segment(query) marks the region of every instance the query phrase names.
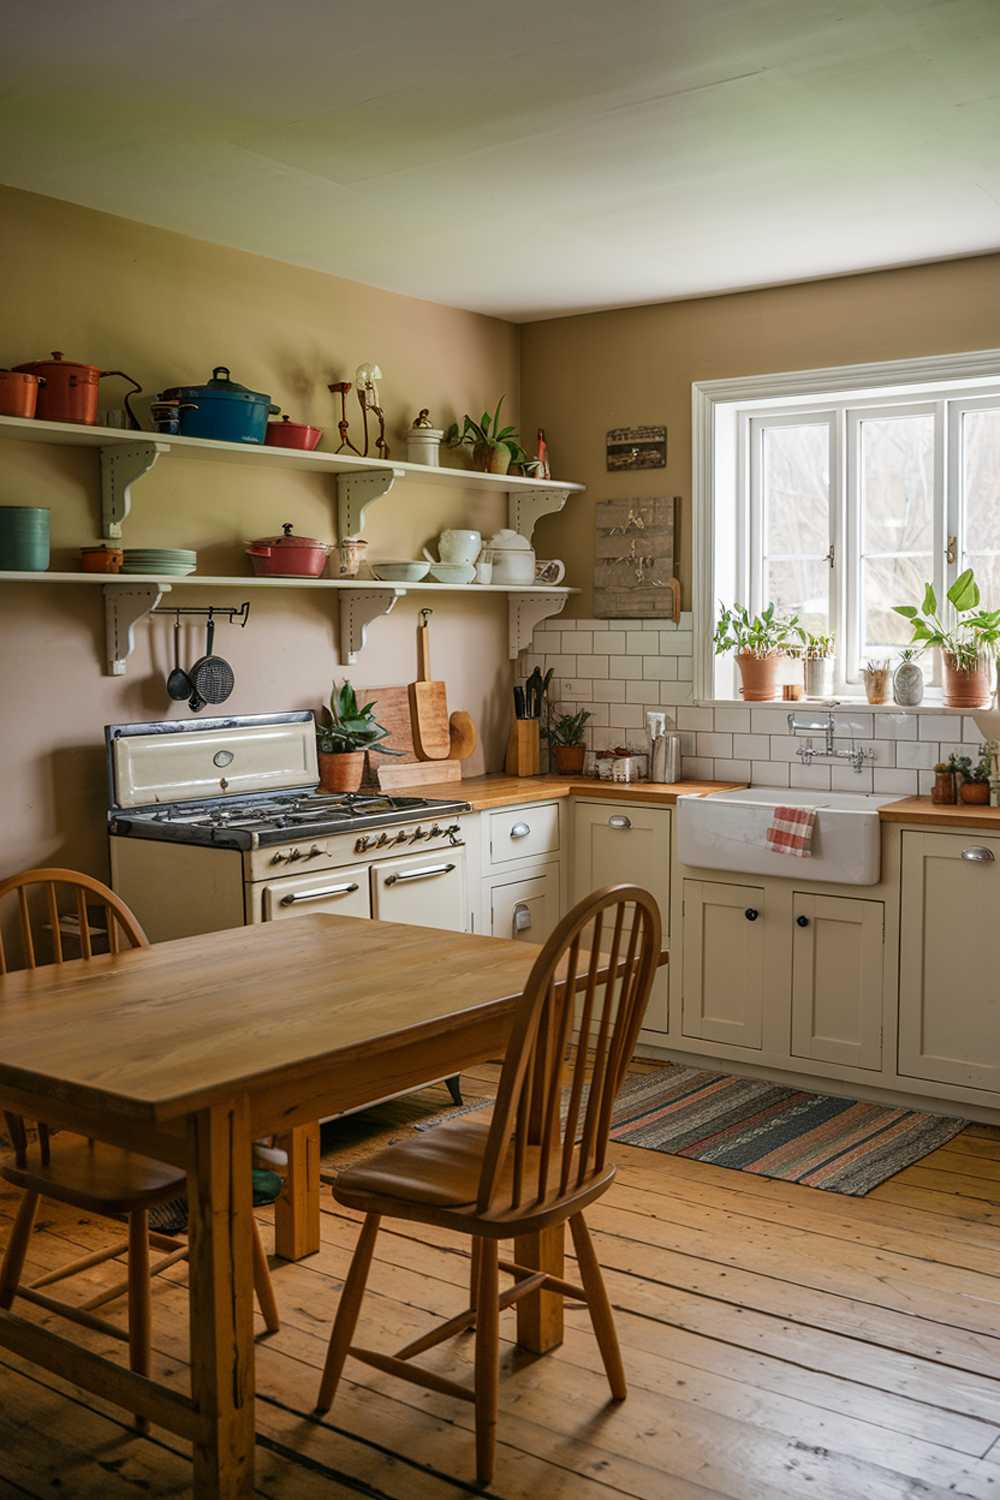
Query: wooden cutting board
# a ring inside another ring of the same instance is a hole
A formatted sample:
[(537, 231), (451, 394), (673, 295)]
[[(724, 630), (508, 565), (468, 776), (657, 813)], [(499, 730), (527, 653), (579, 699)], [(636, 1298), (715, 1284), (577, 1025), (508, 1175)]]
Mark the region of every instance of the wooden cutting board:
[(420, 761), (413, 764), (384, 763), (378, 767), (378, 783), (382, 790), (400, 790), (406, 787), (462, 781), (461, 762), (451, 759), (440, 760)]
[(418, 627), (418, 680), (409, 685), (410, 708), (414, 745), (420, 760), (442, 760), (450, 755), (450, 726), (445, 682), (431, 680), (428, 618), (430, 610), (421, 610), (421, 623)]
[(388, 735), (379, 743), (402, 753), (387, 757), (375, 751), (368, 753), (365, 779), (368, 784), (377, 784), (377, 770), (384, 765), (400, 766), (418, 762), (412, 731), (409, 690), (406, 685), (357, 689), (358, 703), (375, 702), (374, 715), (378, 723), (388, 730)]

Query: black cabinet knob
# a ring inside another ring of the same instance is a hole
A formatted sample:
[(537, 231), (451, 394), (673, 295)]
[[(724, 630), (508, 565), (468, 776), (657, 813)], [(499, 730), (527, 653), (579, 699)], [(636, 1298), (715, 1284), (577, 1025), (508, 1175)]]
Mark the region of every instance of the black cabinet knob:
[(745, 916), (748, 921), (752, 922), (757, 920), (759, 916), (759, 911), (749, 906), (745, 911)]
[(810, 919), (804, 915), (799, 915), (796, 919), (797, 925), (802, 928), (807, 928), (810, 924)]

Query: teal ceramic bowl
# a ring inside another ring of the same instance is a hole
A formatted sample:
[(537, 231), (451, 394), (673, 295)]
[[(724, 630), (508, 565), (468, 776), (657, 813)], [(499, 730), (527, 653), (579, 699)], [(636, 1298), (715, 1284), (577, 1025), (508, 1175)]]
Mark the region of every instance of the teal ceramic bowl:
[(40, 507), (0, 506), (0, 571), (47, 571), (50, 560), (49, 509)]

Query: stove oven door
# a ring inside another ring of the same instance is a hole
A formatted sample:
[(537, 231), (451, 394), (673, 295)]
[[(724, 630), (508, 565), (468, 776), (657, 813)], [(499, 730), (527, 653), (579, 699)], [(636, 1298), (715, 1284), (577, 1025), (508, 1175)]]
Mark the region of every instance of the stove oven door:
[(372, 898), (372, 916), (379, 920), (432, 927), (454, 931), (466, 931), (466, 884), (463, 847), (449, 847), (444, 849), (374, 863), (371, 868)]
[(367, 867), (363, 865), (288, 877), (267, 882), (263, 887), (261, 916), (267, 921), (316, 912), (367, 918), (372, 916)]

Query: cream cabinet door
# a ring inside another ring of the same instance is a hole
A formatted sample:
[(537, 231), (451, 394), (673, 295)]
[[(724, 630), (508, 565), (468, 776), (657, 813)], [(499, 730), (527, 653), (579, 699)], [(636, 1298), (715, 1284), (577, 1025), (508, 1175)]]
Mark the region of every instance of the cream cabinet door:
[(559, 918), (559, 868), (553, 864), (534, 875), (492, 885), (490, 892), (490, 934), (496, 937), (526, 941), (538, 944), (544, 943)]
[(883, 962), (884, 905), (880, 902), (795, 892), (793, 899), (792, 992), (792, 1056), (861, 1068), (880, 1069), (882, 1060)]
[[(664, 946), (669, 946), (671, 843), (671, 812), (667, 808), (608, 802), (579, 802), (574, 808), (572, 899), (574, 903), (606, 885), (633, 884), (647, 889), (657, 900), (662, 920)], [(662, 966), (657, 972), (642, 1031), (652, 1041), (669, 1030), (668, 971)]]
[(765, 893), (763, 888), (684, 879), (683, 888), (682, 1032), (685, 1036), (752, 1049), (762, 1048), (764, 987)]
[(1000, 838), (980, 835), (978, 829), (963, 833), (923, 833), (904, 831), (902, 838), (902, 912), (900, 942), (899, 1075), (1000, 1092)]

